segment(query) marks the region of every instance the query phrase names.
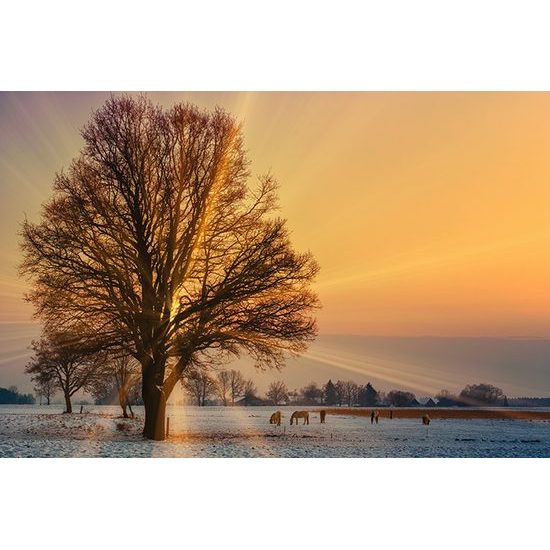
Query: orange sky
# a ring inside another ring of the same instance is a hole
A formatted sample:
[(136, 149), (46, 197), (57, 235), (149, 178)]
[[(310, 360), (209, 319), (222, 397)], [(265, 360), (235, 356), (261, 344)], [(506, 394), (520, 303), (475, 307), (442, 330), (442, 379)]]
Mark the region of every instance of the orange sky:
[[(297, 248), (311, 248), (322, 268), (317, 285), (324, 307), (319, 316), (321, 331), (329, 333), (403, 335), (550, 336), (550, 295), (547, 291), (550, 272), (550, 226), (548, 222), (550, 190), (550, 95), (539, 93), (263, 93), (151, 94), (152, 99), (168, 105), (177, 100), (190, 100), (204, 106), (222, 105), (242, 120), (255, 174), (271, 169), (281, 183), (282, 214), (288, 218)], [(27, 320), (29, 309), (19, 301), (23, 285), (16, 277), (18, 224), (25, 213), (35, 219), (41, 202), (48, 196), (53, 173), (69, 162), (82, 146), (78, 130), (106, 94), (3, 94), (1, 100), (0, 215), (0, 321)]]
[[(473, 336), (550, 338), (550, 154), (550, 93), (149, 93), (153, 101), (168, 105), (186, 99), (205, 107), (222, 105), (242, 121), (254, 174), (271, 170), (280, 182), (281, 214), (289, 220), (296, 248), (312, 250), (322, 268), (316, 285), (324, 308), (318, 314), (321, 334)], [(67, 165), (82, 145), (78, 130), (108, 95), (101, 93), (2, 93), (0, 101), (0, 323), (28, 322), (31, 310), (20, 299), (26, 285), (15, 274), (18, 260), (17, 231), (24, 214), (35, 220), (41, 203), (48, 197), (54, 172)]]

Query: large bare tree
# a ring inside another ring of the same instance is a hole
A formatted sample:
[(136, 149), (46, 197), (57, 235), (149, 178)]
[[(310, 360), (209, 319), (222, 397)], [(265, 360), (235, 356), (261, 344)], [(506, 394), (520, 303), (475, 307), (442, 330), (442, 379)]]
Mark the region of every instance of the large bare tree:
[(249, 166), (240, 126), (222, 109), (206, 112), (190, 104), (177, 104), (166, 111), (142, 97), (114, 96), (92, 116), (82, 133), (85, 147), (68, 168), (56, 176), (53, 197), (44, 205), (40, 223), (25, 222), (22, 229), (23, 271), (33, 282), (28, 296), (45, 325), (67, 326), (78, 323), (103, 343), (103, 349), (122, 347), (141, 363), (142, 391), (145, 408), (144, 436), (163, 440), (166, 399), (189, 366), (212, 360), (212, 355), (248, 352), (260, 366), (279, 367), (286, 352), (301, 353), (316, 331), (313, 311), (318, 301), (310, 285), (318, 269), (311, 254), (294, 252), (283, 220), (276, 216), (276, 183), (270, 175), (259, 178), (257, 186), (249, 186)]

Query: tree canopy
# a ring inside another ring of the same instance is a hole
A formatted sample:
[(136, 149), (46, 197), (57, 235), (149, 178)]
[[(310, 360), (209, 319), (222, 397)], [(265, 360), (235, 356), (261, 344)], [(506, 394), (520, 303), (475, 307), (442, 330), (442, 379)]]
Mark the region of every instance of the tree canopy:
[(55, 178), (53, 196), (44, 205), (39, 223), (25, 221), (22, 229), (23, 271), (33, 283), (28, 297), (44, 325), (68, 329), (76, 323), (106, 349), (119, 347), (139, 361), (142, 371), (142, 389), (146, 412), (144, 435), (157, 439), (164, 439), (164, 414), (166, 399), (187, 368), (214, 361), (215, 357), (247, 351), (261, 367), (278, 367), (284, 362), (285, 352), (300, 353), (317, 332), (313, 311), (319, 305), (310, 285), (319, 269), (310, 252), (294, 252), (284, 220), (277, 216), (276, 180), (270, 175), (260, 177), (256, 186), (249, 186), (250, 173), (240, 125), (221, 108), (208, 113), (190, 104), (178, 104), (165, 110), (142, 97), (113, 96), (92, 117), (81, 133), (85, 144), (78, 157)]

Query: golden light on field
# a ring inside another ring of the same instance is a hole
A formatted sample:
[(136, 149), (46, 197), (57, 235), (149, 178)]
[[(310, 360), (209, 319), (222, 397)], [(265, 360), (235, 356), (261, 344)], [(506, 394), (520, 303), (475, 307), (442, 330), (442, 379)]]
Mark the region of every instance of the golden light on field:
[[(547, 338), (550, 334), (550, 154), (550, 93), (262, 93), (149, 93), (152, 100), (166, 106), (185, 99), (209, 109), (219, 104), (241, 120), (254, 176), (271, 171), (280, 183), (281, 215), (287, 218), (297, 250), (311, 250), (322, 268), (316, 284), (323, 307), (318, 316), (321, 334), (409, 336), (473, 336)], [(30, 321), (31, 308), (21, 300), (26, 285), (15, 272), (19, 257), (17, 232), (24, 215), (37, 220), (41, 203), (48, 197), (54, 172), (68, 165), (83, 144), (78, 131), (109, 94), (99, 93), (5, 93), (0, 95), (1, 130), (0, 135), (0, 322)], [(391, 383), (406, 379), (408, 386), (436, 390), (455, 379), (426, 371), (416, 364), (401, 365), (319, 353), (317, 348), (309, 358), (376, 373)]]

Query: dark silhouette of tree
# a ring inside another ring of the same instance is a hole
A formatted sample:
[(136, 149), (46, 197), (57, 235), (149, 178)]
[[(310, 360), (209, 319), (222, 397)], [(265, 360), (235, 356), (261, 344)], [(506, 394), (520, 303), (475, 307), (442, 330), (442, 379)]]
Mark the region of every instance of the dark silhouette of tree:
[(353, 381), (349, 380), (342, 383), (343, 401), (350, 407), (356, 403), (357, 401), (359, 386)]
[(327, 384), (323, 387), (324, 403), (327, 405), (334, 405), (338, 403), (338, 398), (335, 386), (330, 378)]
[(105, 358), (105, 365), (102, 369), (101, 376), (96, 376), (90, 390), (96, 401), (101, 401), (107, 398), (111, 395), (116, 394), (118, 401), (123, 413), (124, 418), (134, 417), (132, 405), (137, 401), (140, 393), (140, 385), (141, 379), (138, 363), (131, 357), (123, 353), (117, 353)]
[(502, 389), (487, 383), (467, 385), (461, 392), (459, 395), (459, 400), (468, 405), (479, 406), (503, 405), (507, 400), (505, 395)]
[(288, 401), (288, 389), (286, 385), (283, 381), (275, 381), (270, 384), (266, 395), (269, 400), (275, 405)]
[(379, 394), (375, 389), (370, 382), (367, 385), (360, 387), (358, 392), (357, 399), (359, 405), (368, 407), (377, 406), (380, 402)]
[(238, 397), (242, 396), (245, 388), (245, 381), (240, 371), (232, 369), (230, 372), (230, 388), (231, 404), (234, 405), (235, 401)]
[(315, 382), (311, 382), (304, 387), (300, 389), (301, 402), (305, 404), (316, 404), (323, 396), (323, 391), (319, 388)]
[(81, 336), (74, 332), (57, 332), (50, 330), (46, 330), (39, 341), (33, 341), (31, 347), (34, 353), (26, 368), (26, 372), (32, 375), (33, 379), (40, 376), (50, 376), (54, 378), (57, 386), (63, 393), (67, 413), (72, 413), (71, 397), (78, 391), (82, 389), (90, 389), (101, 374), (103, 359), (100, 354), (94, 353), (89, 341), (85, 342)]
[(231, 389), (231, 380), (232, 376), (229, 370), (222, 370), (217, 373), (216, 378), (217, 376), (216, 392), (218, 396), (222, 402), (224, 406), (228, 406), (228, 399), (230, 395)]
[(338, 380), (335, 385), (336, 397), (338, 405), (340, 406), (344, 403), (345, 399), (346, 392), (345, 387), (345, 382), (340, 380)]
[(414, 394), (410, 392), (396, 390), (392, 390), (387, 394), (386, 399), (390, 405), (398, 407), (407, 407), (418, 406), (418, 402)]
[(205, 406), (207, 399), (216, 392), (216, 381), (206, 370), (200, 367), (196, 367), (187, 371), (185, 376), (182, 380), (182, 384), (185, 390), (195, 399), (198, 406)]
[(20, 404), (35, 404), (35, 397), (31, 394), (20, 394), (16, 386), (12, 386), (8, 389), (4, 388), (0, 388), (0, 404), (7, 404), (11, 405)]
[(35, 385), (34, 390), (40, 397), (40, 404), (42, 404), (42, 398), (46, 398), (46, 404), (50, 406), (51, 399), (56, 393), (57, 386), (57, 382), (54, 373), (51, 371), (42, 371), (33, 376), (32, 379)]
[(255, 383), (250, 379), (249, 379), (244, 382), (243, 392), (244, 400), (249, 401), (257, 398), (257, 389)]
[(442, 407), (462, 406), (464, 405), (458, 397), (447, 390), (443, 389), (435, 396), (437, 400), (437, 406)]
[(144, 436), (161, 441), (165, 436), (165, 404), (175, 385), (194, 364), (211, 364), (215, 355), (249, 353), (260, 367), (278, 367), (284, 362), (285, 352), (300, 353), (317, 332), (312, 312), (319, 305), (310, 284), (319, 270), (311, 254), (294, 252), (284, 220), (273, 216), (276, 208), (276, 183), (270, 175), (260, 178), (257, 188), (248, 188), (249, 162), (244, 149), (241, 127), (221, 108), (209, 113), (189, 104), (178, 104), (165, 111), (145, 98), (112, 97), (93, 116), (82, 132), (84, 148), (68, 169), (56, 176), (53, 196), (43, 207), (41, 223), (25, 222), (22, 229), (24, 259), (20, 267), (33, 283), (28, 298), (35, 306), (36, 314), (47, 325), (67, 329), (77, 321), (86, 333), (103, 340), (103, 350), (122, 347), (140, 363), (145, 411)]

